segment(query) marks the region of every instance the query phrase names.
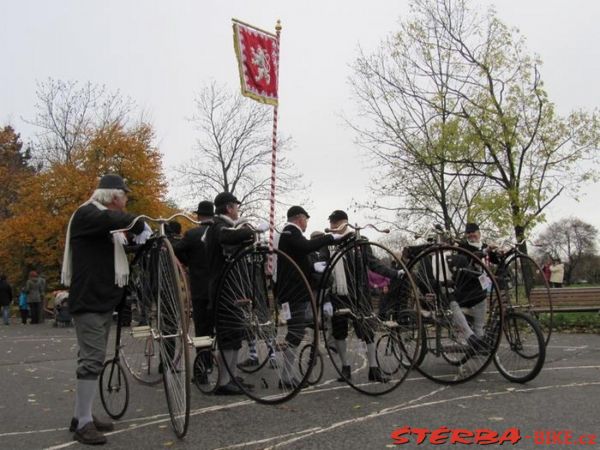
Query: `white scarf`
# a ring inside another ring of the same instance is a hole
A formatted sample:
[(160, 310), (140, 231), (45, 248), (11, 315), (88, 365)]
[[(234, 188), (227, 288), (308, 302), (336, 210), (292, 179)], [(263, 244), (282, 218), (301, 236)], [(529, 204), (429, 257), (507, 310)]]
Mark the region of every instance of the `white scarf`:
[[(274, 282), (277, 282), (277, 262), (278, 258), (277, 258), (276, 254), (273, 254), (272, 263), (272, 277)], [(281, 237), (281, 233), (276, 232), (273, 239), (273, 248), (278, 250), (279, 246), (279, 242)], [(301, 233), (303, 233), (301, 228), (295, 223), (286, 222), (281, 229), (285, 229), (289, 225), (296, 227)]]
[[(124, 233), (120, 232), (111, 234), (114, 246), (115, 283), (118, 287), (123, 287), (128, 284), (129, 270), (129, 266), (123, 245), (127, 244), (127, 239)], [(71, 232), (71, 224), (75, 214), (74, 212), (69, 221), (66, 237), (66, 241), (61, 274), (61, 283), (65, 286), (69, 287), (71, 283), (72, 271), (72, 257), (70, 244)], [(100, 210), (105, 210), (109, 208), (94, 200), (90, 199), (81, 205), (78, 209), (91, 203)]]
[[(345, 270), (344, 259), (342, 256), (336, 263), (333, 267), (332, 271), (335, 283), (334, 288), (334, 293), (341, 296), (348, 296), (348, 289), (346, 275)], [(337, 252), (333, 252), (331, 259), (333, 260), (335, 257)]]

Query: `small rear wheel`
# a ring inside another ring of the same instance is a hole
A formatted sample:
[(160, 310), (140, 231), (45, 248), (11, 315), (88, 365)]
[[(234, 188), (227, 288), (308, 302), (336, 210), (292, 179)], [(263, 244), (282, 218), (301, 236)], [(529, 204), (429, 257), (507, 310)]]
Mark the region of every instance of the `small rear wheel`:
[(113, 359), (105, 362), (104, 366), (99, 379), (100, 395), (102, 404), (107, 414), (114, 419), (120, 419), (125, 413), (127, 409), (129, 400), (129, 386), (125, 372), (117, 360)]
[(193, 365), (193, 375), (194, 383), (198, 390), (204, 394), (212, 394), (216, 388), (219, 377), (219, 366), (211, 348), (197, 352)]
[(533, 380), (540, 373), (545, 361), (546, 347), (544, 341), (544, 336), (536, 320), (527, 314), (510, 311), (504, 321), (502, 338), (498, 349), (494, 357), (494, 363), (501, 374), (510, 382), (523, 383)]
[(302, 376), (309, 370), (309, 362), (314, 359), (314, 365), (310, 374), (307, 379), (307, 383), (310, 385), (316, 385), (322, 378), (324, 370), (322, 355), (317, 348), (315, 355), (311, 355), (314, 351), (314, 344), (306, 344), (301, 348), (299, 359), (299, 369)]

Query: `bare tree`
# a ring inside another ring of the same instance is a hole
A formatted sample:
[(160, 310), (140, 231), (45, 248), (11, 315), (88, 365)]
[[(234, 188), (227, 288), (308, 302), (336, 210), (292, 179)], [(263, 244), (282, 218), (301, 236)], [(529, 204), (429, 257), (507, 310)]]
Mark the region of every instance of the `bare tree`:
[[(234, 194), (245, 204), (245, 214), (256, 214), (260, 210), (266, 211), (270, 192), (272, 132), (272, 108), (247, 99), (238, 94), (227, 92), (224, 87), (213, 83), (202, 89), (195, 99), (196, 113), (192, 120), (199, 134), (193, 158), (176, 169), (180, 176), (179, 186), (185, 188), (188, 199), (193, 202), (203, 199), (211, 199), (219, 192), (226, 191)], [(291, 139), (280, 139), (277, 144), (277, 199), (279, 203), (285, 202), (285, 195), (300, 188), (299, 176), (292, 172), (292, 164), (284, 157)]]
[[(565, 118), (558, 117), (543, 87), (539, 70), (540, 60), (527, 54), (523, 39), (516, 30), (511, 30), (497, 18), (492, 8), (485, 15), (470, 7), (468, 0), (412, 0), (412, 17), (401, 24), (400, 31), (384, 42), (378, 52), (370, 56), (360, 55), (355, 64), (352, 84), (362, 115), (354, 124), (360, 142), (390, 168), (383, 186), (404, 190), (398, 203), (391, 205), (399, 211), (405, 209), (414, 216), (425, 211), (428, 216), (442, 215), (446, 228), (453, 219), (452, 210), (467, 210), (470, 218), (486, 212), (498, 228), (511, 228), (520, 241), (549, 205), (566, 190), (574, 191), (596, 174), (598, 158), (596, 150), (600, 142), (600, 125), (597, 113), (575, 112)], [(422, 209), (418, 201), (429, 202), (432, 208)]]
[(45, 165), (55, 162), (63, 163), (72, 161), (74, 152), (81, 151), (87, 146), (95, 132), (119, 123), (123, 125), (127, 124), (127, 115), (133, 110), (134, 104), (130, 99), (124, 99), (119, 92), (108, 92), (105, 86), (96, 85), (89, 82), (81, 84), (75, 81), (65, 81), (49, 78), (46, 82), (38, 82), (36, 94), (38, 101), (36, 105), (37, 112), (34, 118), (27, 122), (40, 128), (37, 138), (33, 148), (35, 158)]
[(549, 225), (545, 231), (539, 236), (538, 243), (547, 255), (559, 257), (566, 262), (565, 273), (565, 280), (567, 284), (571, 283), (573, 274), (581, 263), (585, 258), (596, 254), (598, 234), (598, 230), (592, 225), (574, 217), (559, 220)]

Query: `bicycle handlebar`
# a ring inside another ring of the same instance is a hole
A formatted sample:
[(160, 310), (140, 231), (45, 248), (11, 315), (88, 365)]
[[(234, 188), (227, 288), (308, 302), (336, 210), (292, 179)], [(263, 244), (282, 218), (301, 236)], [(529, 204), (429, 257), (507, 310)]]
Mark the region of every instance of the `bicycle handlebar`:
[(358, 231), (370, 228), (378, 232), (387, 234), (390, 233), (390, 229), (380, 229), (376, 226), (372, 224), (367, 224), (363, 226), (353, 225), (349, 223), (340, 226), (336, 228), (326, 228), (324, 232), (330, 233), (334, 233), (339, 232), (344, 230), (346, 226), (356, 231)]
[(164, 224), (169, 222), (175, 218), (180, 217), (184, 218), (191, 222), (195, 224), (200, 225), (207, 223), (212, 221), (197, 221), (193, 219), (185, 214), (181, 213), (177, 213), (167, 218), (161, 218), (163, 217), (155, 218), (146, 215), (142, 215), (136, 216), (132, 222), (125, 228), (111, 231), (112, 234), (122, 232), (126, 232), (132, 229), (139, 220), (142, 219), (152, 222)]

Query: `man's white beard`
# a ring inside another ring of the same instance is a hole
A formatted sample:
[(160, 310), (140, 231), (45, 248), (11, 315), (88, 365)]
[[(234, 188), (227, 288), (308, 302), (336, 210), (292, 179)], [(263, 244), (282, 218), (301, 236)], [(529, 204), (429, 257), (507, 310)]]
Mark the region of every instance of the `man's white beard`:
[(468, 241), (469, 245), (470, 245), (477, 248), (477, 249), (481, 250), (482, 246), (482, 244), (481, 240), (477, 241)]

